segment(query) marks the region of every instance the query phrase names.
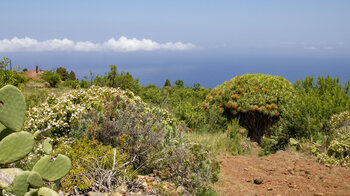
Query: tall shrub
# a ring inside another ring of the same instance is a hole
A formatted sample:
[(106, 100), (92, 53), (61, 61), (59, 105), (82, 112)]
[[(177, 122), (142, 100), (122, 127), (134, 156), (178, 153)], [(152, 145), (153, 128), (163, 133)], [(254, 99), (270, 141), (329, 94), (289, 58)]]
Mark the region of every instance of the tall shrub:
[(215, 111), (230, 120), (230, 119), (239, 118), (239, 124), (248, 130), (248, 136), (254, 141), (260, 143), (262, 137), (266, 130), (276, 123), (285, 112), (289, 110), (294, 99), (295, 95), (295, 90), (292, 84), (287, 80), (282, 77), (262, 74), (246, 74), (244, 75), (235, 77), (212, 90), (212, 92), (207, 95), (206, 101), (203, 105), (203, 107)]

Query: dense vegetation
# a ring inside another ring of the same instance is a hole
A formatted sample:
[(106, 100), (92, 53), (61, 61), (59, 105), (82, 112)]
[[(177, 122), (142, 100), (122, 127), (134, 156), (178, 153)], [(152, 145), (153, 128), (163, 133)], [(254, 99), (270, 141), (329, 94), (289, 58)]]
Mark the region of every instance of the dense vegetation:
[[(263, 149), (259, 154), (264, 155), (288, 148), (309, 152), (316, 156), (320, 162), (329, 165), (337, 165), (348, 166), (350, 162), (349, 114), (350, 110), (350, 100), (349, 96), (350, 82), (340, 83), (339, 78), (319, 77), (315, 81), (312, 76), (297, 81), (294, 85), (282, 77), (260, 74), (249, 74), (237, 76), (213, 89), (204, 88), (197, 82), (191, 87), (185, 86), (183, 80), (178, 80), (172, 85), (170, 80), (166, 79), (163, 88), (152, 85), (143, 86), (129, 73), (119, 73), (115, 65), (110, 65), (110, 71), (103, 76), (91, 74), (80, 81), (76, 79), (74, 71), (69, 72), (61, 66), (55, 72), (47, 71), (41, 76), (51, 88), (32, 91), (25, 87), (29, 81), (19, 72), (7, 70), (8, 58), (1, 62), (0, 76), (0, 87), (6, 84), (12, 84), (20, 87), (25, 95), (28, 107), (23, 130), (39, 136), (35, 148), (28, 158), (15, 163), (16, 167), (31, 169), (37, 160), (45, 154), (41, 144), (46, 137), (52, 138), (53, 150), (51, 155), (63, 154), (72, 160), (72, 169), (60, 182), (62, 192), (73, 194), (85, 194), (89, 191), (111, 192), (124, 184), (132, 182), (136, 175), (152, 175), (165, 182), (173, 183), (178, 187), (183, 187), (191, 193), (200, 195), (210, 191), (210, 185), (218, 179), (219, 167), (212, 152), (237, 154), (248, 153), (253, 141), (258, 143)], [(154, 187), (160, 194), (175, 194), (161, 187)], [(208, 140), (214, 138), (213, 142), (202, 142)], [(88, 149), (97, 149), (92, 152)]]

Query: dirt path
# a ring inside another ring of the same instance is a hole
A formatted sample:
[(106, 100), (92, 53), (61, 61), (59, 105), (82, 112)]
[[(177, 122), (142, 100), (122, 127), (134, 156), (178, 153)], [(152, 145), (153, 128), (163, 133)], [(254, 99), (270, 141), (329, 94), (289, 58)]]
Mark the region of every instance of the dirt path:
[[(221, 156), (222, 163), (221, 166), (221, 179), (215, 187), (220, 195), (303, 195), (350, 195), (350, 169), (339, 167), (334, 167), (330, 168), (320, 164), (313, 158), (302, 154), (283, 151), (280, 151), (275, 154), (263, 157), (258, 157), (256, 152), (245, 156)], [(254, 178), (260, 178), (263, 180), (261, 184), (254, 184)]]

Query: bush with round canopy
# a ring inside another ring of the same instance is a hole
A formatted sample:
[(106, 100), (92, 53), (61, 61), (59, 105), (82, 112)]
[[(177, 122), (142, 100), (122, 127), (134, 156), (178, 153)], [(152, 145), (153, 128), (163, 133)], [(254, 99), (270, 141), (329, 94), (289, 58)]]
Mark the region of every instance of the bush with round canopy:
[(289, 81), (282, 77), (262, 74), (246, 74), (241, 76), (237, 76), (230, 80), (225, 82), (214, 89), (207, 95), (206, 100), (203, 104), (203, 107), (207, 109), (211, 109), (216, 111), (229, 119), (238, 118), (240, 125), (248, 130), (248, 136), (253, 141), (260, 143), (261, 138), (268, 129), (278, 121), (286, 110), (290, 109), (296, 94), (295, 88)]

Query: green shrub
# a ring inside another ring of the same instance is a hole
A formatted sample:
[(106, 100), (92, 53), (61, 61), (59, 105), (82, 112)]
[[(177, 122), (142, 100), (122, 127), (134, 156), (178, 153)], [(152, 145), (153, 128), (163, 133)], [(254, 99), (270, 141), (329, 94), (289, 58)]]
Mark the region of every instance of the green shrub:
[(328, 76), (325, 78), (319, 76), (317, 81), (314, 81), (313, 77), (307, 77), (305, 80), (297, 81), (295, 86), (298, 91), (298, 96), (295, 101), (294, 108), (284, 115), (285, 118), (284, 129), (288, 130), (291, 137), (301, 138), (305, 138), (313, 142), (319, 142), (324, 140), (324, 136), (328, 135), (329, 128), (327, 126), (327, 122), (331, 117), (332, 115), (337, 114), (350, 109), (350, 99), (349, 95), (350, 81), (346, 82), (344, 86), (339, 82), (339, 78), (332, 78)]
[(87, 137), (77, 140), (57, 139), (57, 143), (53, 154), (61, 153), (69, 157), (72, 161), (72, 168), (69, 173), (65, 177), (61, 179), (61, 190), (66, 193), (71, 194), (73, 193), (82, 195), (87, 193), (92, 190), (103, 192), (111, 192), (116, 188), (129, 180), (133, 171), (130, 164), (128, 164), (129, 157), (126, 153), (122, 153), (119, 149), (114, 149), (110, 146), (106, 146), (95, 140), (91, 140)]
[(325, 153), (318, 154), (318, 158), (320, 162), (324, 163), (330, 166), (335, 165), (350, 166), (350, 111), (346, 111), (339, 114), (333, 115), (329, 122), (330, 130), (328, 141), (328, 147)]
[(279, 121), (280, 117), (289, 110), (290, 110), (295, 96), (295, 91), (293, 85), (288, 81), (282, 77), (260, 74), (248, 74), (235, 77), (212, 90), (210, 94), (207, 95), (206, 102), (203, 103), (203, 107), (214, 111), (230, 120), (230, 119), (239, 118), (239, 124), (248, 130), (248, 136), (254, 141), (259, 143), (266, 130)]
[(64, 81), (61, 85), (61, 86), (66, 87), (73, 88), (71, 89), (76, 89), (80, 88), (80, 85), (78, 80), (72, 80), (68, 79)]
[(9, 64), (9, 60), (8, 58), (4, 58), (1, 62), (0, 60), (0, 88), (4, 86), (10, 84), (8, 85), (20, 86), (18, 85), (25, 82), (29, 79), (27, 79), (21, 74), (13, 70), (6, 70)]
[(132, 157), (132, 163), (134, 168), (141, 174), (148, 174), (153, 173), (162, 179), (184, 186), (190, 191), (194, 193), (201, 192), (207, 190), (211, 182), (216, 181), (219, 170), (217, 162), (210, 159), (208, 151), (200, 144), (189, 142), (182, 133), (189, 129), (184, 126), (178, 126), (176, 119), (165, 111), (157, 108), (148, 108), (147, 105), (140, 101), (129, 103), (117, 96), (113, 99), (105, 101), (104, 108), (101, 112), (94, 112), (84, 115), (76, 130), (71, 133), (79, 137), (86, 135), (96, 138), (106, 145), (111, 145), (120, 149), (128, 154)]
[(50, 84), (50, 87), (58, 87), (58, 85), (61, 81), (61, 76), (58, 74), (56, 74), (51, 71), (47, 71), (42, 74), (41, 78)]

